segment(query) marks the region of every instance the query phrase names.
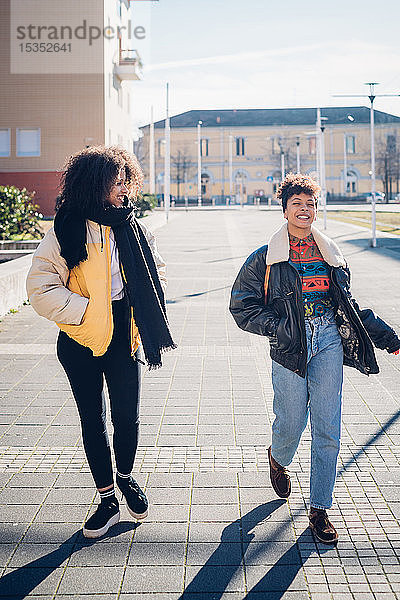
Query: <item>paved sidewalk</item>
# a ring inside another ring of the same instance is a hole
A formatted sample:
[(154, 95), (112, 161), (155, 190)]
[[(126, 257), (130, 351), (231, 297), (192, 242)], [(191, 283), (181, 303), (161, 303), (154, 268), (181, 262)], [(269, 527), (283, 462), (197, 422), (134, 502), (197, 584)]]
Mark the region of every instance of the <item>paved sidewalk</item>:
[[(141, 442), (135, 467), (138, 481), (146, 488), (151, 504), (149, 518), (142, 524), (133, 523), (123, 505), (121, 522), (102, 540), (94, 542), (83, 539), (80, 527), (97, 502), (81, 443), (75, 406), (65, 376), (53, 352), (58, 327), (36, 316), (29, 305), (0, 321), (0, 566), (4, 575), (0, 583), (0, 598), (72, 599), (231, 600), (253, 599), (318, 600), (389, 600), (400, 597), (400, 359), (377, 350), (381, 374), (367, 378), (353, 369), (345, 368), (343, 438), (334, 508), (329, 512), (341, 535), (336, 549), (315, 543), (307, 525), (309, 458), (309, 431), (304, 434), (301, 446), (291, 467), (293, 491), (288, 503), (276, 498), (269, 484), (266, 453), (273, 414), (270, 363), (264, 339), (238, 330), (227, 310), (230, 288), (239, 267), (250, 252), (266, 240), (282, 219), (278, 211), (222, 211), (177, 212), (168, 224), (157, 232), (159, 247), (169, 266), (168, 310), (178, 349), (164, 356), (164, 369), (145, 374), (141, 410)], [(400, 331), (400, 240), (382, 237), (382, 247), (372, 250), (367, 246), (368, 230), (329, 220), (327, 233), (340, 244), (353, 270), (354, 291), (362, 306), (369, 305)]]

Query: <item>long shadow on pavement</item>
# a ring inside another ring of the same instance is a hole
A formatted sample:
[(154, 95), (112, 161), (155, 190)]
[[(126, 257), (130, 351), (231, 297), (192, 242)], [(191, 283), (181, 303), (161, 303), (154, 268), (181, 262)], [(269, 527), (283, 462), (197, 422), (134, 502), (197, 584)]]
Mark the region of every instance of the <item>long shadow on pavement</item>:
[[(194, 594), (207, 594), (207, 600), (219, 600), (223, 595), (242, 561), (225, 567), (223, 543), (233, 540), (231, 533), (238, 524), (242, 526), (242, 559), (246, 565), (249, 561), (253, 565), (257, 564), (257, 557), (261, 557), (267, 549), (263, 544), (258, 544), (253, 551), (251, 543), (255, 536), (251, 530), (264, 520), (286, 502), (282, 500), (275, 500), (259, 506), (225, 528), (221, 537), (221, 543), (189, 584), (179, 599), (194, 598)], [(312, 554), (316, 552), (320, 555), (330, 551), (334, 546), (320, 544), (316, 545), (310, 532), (307, 528), (277, 561), (266, 573), (252, 588), (242, 600), (260, 597), (259, 593), (268, 593), (269, 600), (279, 600), (284, 596), (300, 571), (303, 565)], [(400, 417), (400, 409), (384, 424), (378, 432), (371, 436), (364, 446), (342, 466), (338, 473), (340, 475), (353, 464), (365, 449), (373, 445)], [(271, 542), (277, 541), (288, 526), (289, 522), (282, 522), (271, 534)], [(209, 566), (224, 565), (218, 569), (218, 582), (210, 581), (210, 571)], [(296, 518), (305, 509), (298, 509), (292, 513), (292, 519)], [(217, 560), (220, 553), (221, 559)]]
[[(54, 570), (61, 566), (63, 562), (69, 559), (72, 555), (83, 547), (92, 546), (97, 540), (92, 540), (77, 536), (81, 530), (78, 530), (53, 551), (20, 567), (16, 567), (13, 571), (6, 573), (0, 580), (0, 598), (12, 598), (12, 600), (22, 600), (34, 591), (43, 581), (49, 577)], [(139, 524), (131, 522), (120, 522), (112, 528), (108, 534), (100, 539), (111, 538), (124, 532), (135, 529)], [(36, 542), (29, 542), (33, 546)]]
[[(238, 557), (237, 561), (232, 560), (232, 565), (226, 565), (226, 553), (224, 548), (224, 544), (233, 540), (238, 526), (241, 528), (242, 538), (242, 552), (245, 553), (254, 536), (251, 531), (255, 526), (268, 518), (271, 514), (285, 503), (285, 500), (278, 499), (258, 506), (243, 517), (229, 524), (222, 532), (220, 544), (209, 558), (186, 588), (183, 594), (178, 600), (184, 600), (189, 594), (202, 593), (208, 593), (210, 600), (219, 600), (225, 592), (227, 587), (242, 563), (243, 556)], [(218, 567), (218, 581), (210, 581), (210, 567)]]

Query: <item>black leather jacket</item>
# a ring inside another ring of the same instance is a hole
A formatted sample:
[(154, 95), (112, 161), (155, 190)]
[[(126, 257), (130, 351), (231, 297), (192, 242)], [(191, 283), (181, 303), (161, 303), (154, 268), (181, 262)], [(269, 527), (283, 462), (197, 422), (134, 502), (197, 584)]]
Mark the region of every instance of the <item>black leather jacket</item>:
[[(265, 245), (250, 255), (242, 267), (235, 281), (231, 292), (230, 311), (239, 327), (245, 331), (269, 337), (271, 358), (280, 364), (304, 378), (306, 373), (307, 350), (301, 280), (295, 268), (287, 260), (271, 265), (266, 305), (264, 299), (264, 283), (266, 268), (266, 257), (268, 246)], [(379, 372), (373, 345), (391, 353), (400, 348), (400, 341), (394, 330), (370, 309), (361, 310), (350, 293), (350, 270), (346, 267), (331, 267), (331, 293), (338, 330), (342, 339), (344, 364), (355, 368), (367, 375)]]

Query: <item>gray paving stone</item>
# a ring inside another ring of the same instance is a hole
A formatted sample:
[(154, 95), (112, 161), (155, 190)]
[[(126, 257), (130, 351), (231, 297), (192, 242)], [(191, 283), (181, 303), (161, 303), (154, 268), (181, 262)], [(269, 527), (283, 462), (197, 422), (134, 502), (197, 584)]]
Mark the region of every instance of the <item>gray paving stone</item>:
[(189, 542), (203, 543), (214, 542), (237, 542), (241, 541), (241, 530), (239, 521), (225, 523), (223, 522), (195, 522), (191, 521), (189, 529)]
[(53, 544), (65, 542), (72, 544), (74, 543), (81, 529), (81, 523), (38, 523), (34, 522), (29, 527), (24, 537), (24, 542), (29, 543), (34, 543)]
[(10, 544), (0, 543), (0, 567), (5, 567), (9, 561), (10, 558), (15, 549), (15, 545), (14, 544)]
[(67, 567), (65, 573), (58, 590), (58, 594), (98, 594), (115, 592), (118, 588), (122, 580), (123, 572), (123, 568), (115, 566), (111, 567), (102, 565), (101, 568), (89, 566), (83, 567)]
[(207, 543), (203, 542), (201, 543), (195, 542), (197, 543), (189, 543), (187, 550), (187, 565), (201, 566), (206, 564), (209, 565), (219, 566), (230, 565), (240, 565), (242, 561), (242, 548), (241, 543), (237, 542)]
[(12, 488), (49, 488), (57, 481), (58, 475), (49, 473), (15, 473), (8, 482), (7, 487)]
[(23, 536), (28, 528), (29, 523), (18, 522), (14, 522), (10, 521), (5, 523), (0, 523), (0, 543), (4, 544), (11, 543), (15, 543), (19, 541)]
[(187, 522), (189, 513), (189, 505), (152, 505), (149, 510), (149, 515), (146, 519), (146, 523), (149, 522)]
[(107, 544), (88, 541), (83, 546), (78, 543), (74, 546), (72, 555), (68, 566), (93, 567), (114, 567), (124, 566), (128, 556), (129, 546), (129, 542), (122, 542), (116, 543), (111, 541)]
[(219, 522), (234, 521), (239, 518), (239, 510), (238, 505), (230, 504), (225, 505), (221, 504), (210, 504), (206, 505), (204, 504), (198, 505), (194, 504), (191, 508), (191, 512), (190, 517), (192, 522), (196, 521), (207, 522)]
[(90, 504), (93, 500), (95, 496), (96, 490), (92, 488), (82, 489), (75, 487), (65, 488), (51, 489), (46, 499), (46, 504), (53, 505), (73, 505), (85, 503)]
[(198, 488), (211, 487), (237, 487), (237, 477), (236, 473), (194, 473), (194, 487)]
[(190, 500), (190, 488), (179, 488), (176, 487), (172, 488), (150, 488), (147, 495), (150, 505), (161, 504), (173, 504), (181, 504), (188, 505)]
[(37, 568), (36, 564), (41, 567), (47, 568), (48, 567), (55, 568), (64, 566), (66, 562), (73, 553), (73, 544), (62, 544), (62, 547), (58, 544), (26, 543), (25, 542), (20, 544), (19, 545), (8, 566), (11, 567), (33, 567)]
[(35, 519), (35, 523), (70, 523), (81, 522), (85, 519), (88, 509), (88, 505), (64, 505), (56, 504), (58, 505), (44, 504), (40, 509)]
[(131, 592), (153, 593), (168, 592), (181, 592), (183, 587), (183, 577), (184, 571), (183, 566), (176, 567), (174, 566), (135, 566), (126, 568), (122, 589), (122, 593)]
[(265, 592), (276, 591), (297, 590), (301, 591), (307, 589), (306, 583), (302, 572), (300, 564), (282, 565), (278, 563), (274, 565), (266, 572), (265, 568), (261, 566), (246, 566), (246, 577), (248, 586), (252, 591)]
[(32, 520), (39, 508), (39, 506), (29, 505), (0, 505), (0, 523), (23, 523), (29, 520), (30, 521)]
[(185, 587), (186, 593), (203, 592), (221, 592), (228, 591), (243, 592), (245, 588), (243, 567), (238, 565), (230, 566), (219, 566), (205, 565), (201, 567), (195, 566), (188, 566), (186, 570)]
[(38, 505), (42, 503), (47, 493), (47, 489), (41, 488), (36, 489), (34, 488), (15, 488), (7, 487), (0, 492), (0, 504), (17, 505)]
[(58, 584), (63, 573), (63, 569), (43, 568), (22, 568), (6, 569), (0, 582), (0, 596), (11, 597), (18, 594), (24, 597), (31, 593), (48, 595), (52, 596), (56, 591)]
[(216, 504), (238, 504), (238, 495), (237, 488), (219, 488), (215, 487), (209, 488), (201, 488), (197, 487), (193, 489), (192, 496), (192, 505), (201, 504), (207, 504), (211, 503)]
[(186, 542), (188, 527), (187, 522), (159, 522), (155, 523), (147, 522), (142, 524), (135, 530), (134, 543), (139, 542), (145, 542), (154, 543), (167, 542), (171, 543)]
[(277, 562), (281, 565), (298, 565), (302, 562), (299, 550), (296, 544), (291, 542), (279, 542), (274, 540), (269, 542), (251, 542), (247, 546), (245, 554), (245, 559), (246, 565), (256, 566), (273, 565)]
[(162, 565), (177, 566), (184, 564), (185, 557), (186, 545), (184, 542), (176, 543), (163, 542), (156, 545), (148, 542), (145, 543), (136, 541), (132, 546), (130, 551), (128, 565), (149, 566), (151, 565), (158, 566)]

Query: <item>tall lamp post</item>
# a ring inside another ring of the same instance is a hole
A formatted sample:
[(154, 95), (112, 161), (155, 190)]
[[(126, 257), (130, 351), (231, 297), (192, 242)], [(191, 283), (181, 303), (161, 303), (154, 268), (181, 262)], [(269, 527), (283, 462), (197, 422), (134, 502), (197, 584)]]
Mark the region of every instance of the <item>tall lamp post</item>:
[[(377, 243), (376, 238), (376, 180), (375, 157), (375, 146), (374, 123), (374, 101), (376, 97), (399, 97), (400, 94), (375, 94), (375, 86), (380, 84), (376, 82), (369, 82), (365, 83), (369, 88), (369, 94), (366, 94), (370, 101), (370, 135), (371, 139), (370, 143), (371, 153), (371, 229), (372, 237), (370, 243), (371, 247), (376, 247)], [(361, 97), (365, 97), (364, 93), (363, 95), (335, 95), (335, 97), (345, 97), (350, 98)]]
[(165, 131), (165, 143), (164, 178), (164, 205), (166, 220), (168, 221), (169, 212), (170, 208), (170, 130), (169, 107), (169, 85), (167, 82), (166, 87), (166, 108)]
[(153, 106), (151, 106), (151, 113), (150, 132), (149, 141), (150, 139), (149, 157), (150, 161), (149, 170), (149, 188), (150, 194), (155, 194), (155, 151), (154, 128), (154, 117)]
[(230, 203), (233, 203), (233, 138), (232, 134), (229, 134), (229, 189)]
[(328, 118), (321, 116), (321, 112), (320, 108), (317, 108), (317, 135), (319, 143), (318, 144), (318, 156), (319, 174), (321, 189), (321, 195), (323, 210), (323, 215), (324, 229), (328, 228), (327, 227), (327, 207), (326, 180), (325, 150), (325, 138), (324, 134), (325, 130), (325, 126), (324, 122)]
[(198, 202), (198, 206), (201, 206), (202, 202), (201, 178), (202, 165), (201, 148), (201, 130), (202, 122), (200, 119), (198, 122), (197, 129), (198, 161), (198, 173), (197, 190)]

